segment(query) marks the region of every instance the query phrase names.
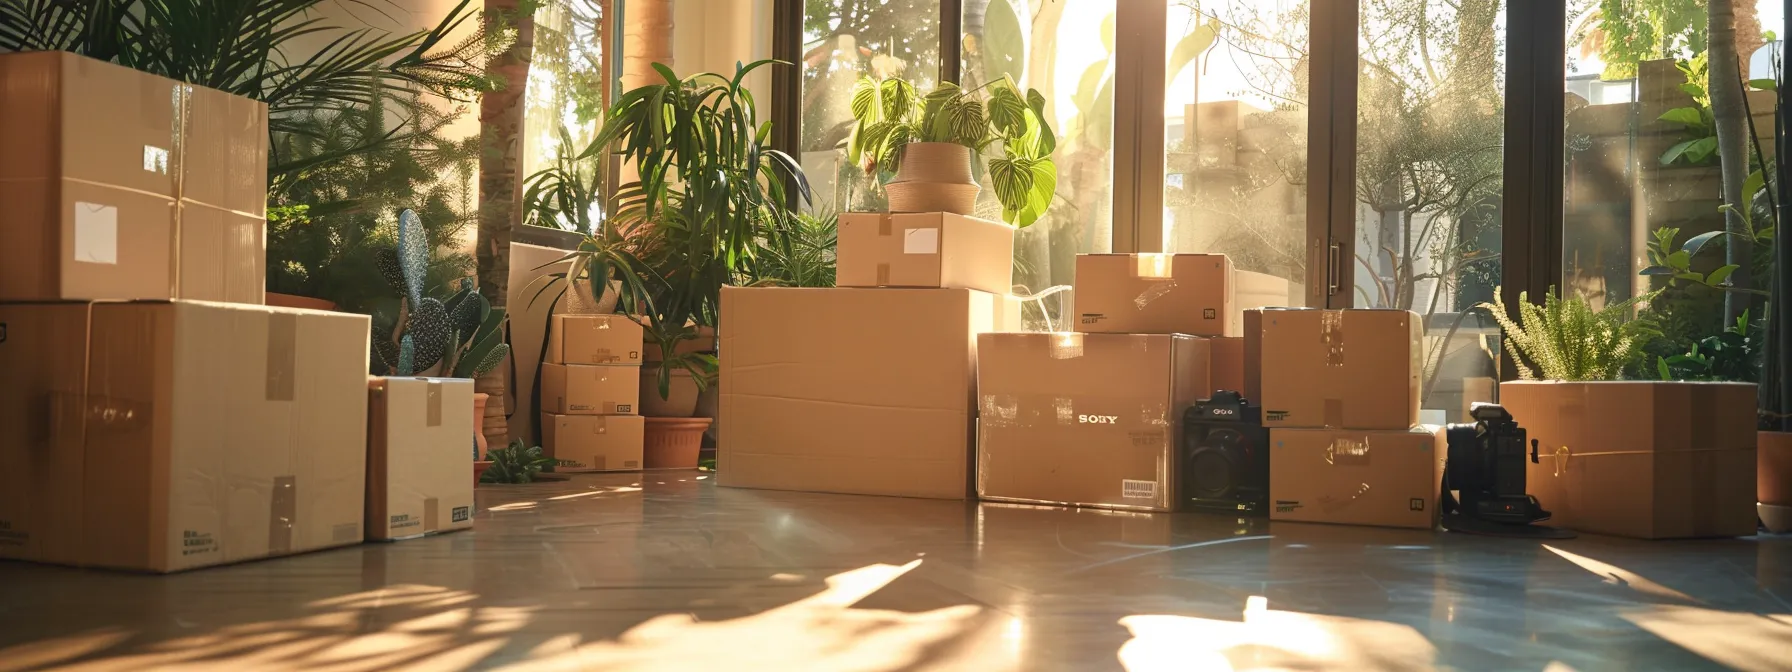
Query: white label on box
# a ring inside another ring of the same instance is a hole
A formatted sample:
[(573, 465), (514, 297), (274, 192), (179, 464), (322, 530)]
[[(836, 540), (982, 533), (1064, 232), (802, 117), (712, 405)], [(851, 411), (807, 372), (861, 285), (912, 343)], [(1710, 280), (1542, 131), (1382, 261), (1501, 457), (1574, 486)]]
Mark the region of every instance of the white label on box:
[(74, 260), (80, 262), (117, 265), (117, 211), (115, 207), (76, 201), (74, 205)]
[(934, 228), (904, 229), (904, 254), (937, 254), (939, 247), (939, 228)]
[(143, 169), (148, 172), (167, 174), (168, 168), (169, 150), (149, 145), (144, 145), (143, 150)]
[(1157, 482), (1151, 481), (1122, 479), (1122, 498), (1141, 499), (1157, 499)]

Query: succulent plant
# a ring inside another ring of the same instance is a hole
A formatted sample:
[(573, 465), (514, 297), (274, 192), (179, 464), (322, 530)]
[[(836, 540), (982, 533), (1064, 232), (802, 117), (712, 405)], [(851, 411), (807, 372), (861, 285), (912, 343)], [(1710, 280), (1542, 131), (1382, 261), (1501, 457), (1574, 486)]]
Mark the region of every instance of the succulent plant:
[(372, 349), (376, 356), (374, 374), (408, 376), (434, 371), (443, 376), (474, 378), (493, 370), (510, 353), (502, 335), (506, 311), (492, 308), (469, 277), (461, 280), (446, 300), (424, 295), (430, 245), (419, 218), (407, 209), (399, 215), (397, 248), (382, 250), (376, 258), (381, 271), (400, 298), (397, 318), (386, 320), (376, 316)]

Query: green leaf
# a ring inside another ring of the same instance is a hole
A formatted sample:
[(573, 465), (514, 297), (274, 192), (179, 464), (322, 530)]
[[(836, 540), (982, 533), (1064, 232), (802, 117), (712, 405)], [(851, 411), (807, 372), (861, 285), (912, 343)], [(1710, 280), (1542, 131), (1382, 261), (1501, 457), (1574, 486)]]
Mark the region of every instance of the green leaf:
[[(1723, 243), (1721, 239), (1725, 235), (1725, 231), (1714, 231), (1701, 234), (1690, 238), (1682, 247), (1681, 252), (1685, 253), (1689, 263), (1691, 257), (1697, 255), (1708, 244), (1715, 240), (1719, 242), (1720, 247)], [(1685, 268), (1683, 264), (1676, 267)], [(1669, 257), (1671, 261), (1675, 257)]]
[(1685, 250), (1681, 250), (1673, 253), (1668, 256), (1665, 265), (1677, 270), (1682, 270), (1688, 268), (1690, 264), (1691, 253)]
[(1213, 18), (1207, 23), (1198, 26), (1181, 38), (1171, 52), (1167, 63), (1165, 85), (1170, 87), (1185, 68), (1213, 45), (1217, 39), (1219, 24), (1218, 18)]
[(1715, 137), (1707, 137), (1692, 141), (1685, 153), (1685, 158), (1691, 163), (1696, 165), (1704, 163), (1717, 152), (1717, 141)]
[(879, 98), (879, 87), (876, 81), (867, 76), (856, 81), (852, 89), (850, 107), (853, 117), (862, 123), (880, 121), (882, 114), (882, 104)]
[(993, 80), (1005, 77), (1015, 80), (1019, 79), (1026, 64), (1027, 52), (1027, 41), (1031, 19), (1024, 17), (1028, 3), (1024, 0), (1017, 3), (1012, 0), (987, 0), (983, 31), (981, 35), (982, 59), (985, 73)]
[(1668, 381), (1673, 380), (1669, 366), (1665, 358), (1657, 356), (1657, 371), (1662, 381)]
[(989, 121), (1003, 134), (1017, 134), (1025, 131), (1028, 108), (1026, 104), (1014, 90), (1009, 88), (995, 88), (989, 100)]
[(1684, 156), (1687, 151), (1698, 139), (1680, 141), (1663, 152), (1659, 159), (1660, 164), (1665, 166), (1673, 164)]
[(1679, 89), (1696, 99), (1701, 99), (1705, 97), (1705, 91), (1702, 86), (1689, 82), (1679, 84)]
[(1049, 208), (1055, 195), (1057, 180), (1057, 171), (1054, 163), (1046, 159), (1041, 159), (1031, 162), (1030, 169), (1033, 178), (1032, 187), (1029, 191), (1026, 206), (1018, 214), (1018, 219), (1012, 223), (1021, 228), (1029, 226), (1042, 217)]
[(1724, 284), (1734, 272), (1741, 266), (1732, 264), (1726, 265), (1715, 270), (1703, 279), (1703, 283), (1709, 286), (1719, 286)]
[(1658, 120), (1690, 127), (1696, 127), (1704, 124), (1703, 116), (1698, 108), (1692, 107), (1680, 107), (1671, 109), (1659, 115)]
[(1656, 265), (1647, 267), (1639, 272), (1639, 275), (1650, 276), (1670, 276), (1674, 274), (1674, 270), (1665, 266)]
[(1026, 159), (1003, 158), (990, 161), (990, 177), (998, 199), (1006, 210), (1018, 210), (1025, 206), (1029, 191), (1033, 188), (1033, 176)]

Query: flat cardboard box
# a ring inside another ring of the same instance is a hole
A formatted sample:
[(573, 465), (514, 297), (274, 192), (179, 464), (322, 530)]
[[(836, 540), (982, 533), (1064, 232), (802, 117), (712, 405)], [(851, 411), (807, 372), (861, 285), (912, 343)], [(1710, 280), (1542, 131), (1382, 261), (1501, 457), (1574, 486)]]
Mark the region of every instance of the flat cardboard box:
[(1410, 311), (1367, 309), (1332, 310), (1275, 308), (1246, 311), (1245, 349), (1247, 397), (1261, 403), (1266, 427), (1374, 429), (1405, 430), (1418, 424), (1422, 370), (1420, 317)]
[[(76, 565), (168, 572), (361, 542), (365, 490), (368, 317), (351, 314), (199, 302), (147, 302), (139, 303), (72, 303), (0, 306), (8, 337), (0, 345), (0, 365), (28, 375), (0, 387), (0, 407), (45, 412), (43, 420), (0, 424), (0, 463), (62, 471), (26, 498), (26, 512), (0, 510), (9, 531), (41, 560)], [(0, 496), (0, 506), (16, 507), (20, 499)], [(0, 491), (20, 492), (10, 481)], [(10, 469), (0, 479), (18, 479)], [(20, 456), (20, 451), (55, 451)]]
[(30, 52), (0, 55), (0, 173), (0, 247), (10, 254), (0, 265), (0, 300), (191, 299), (262, 303), (265, 278), (265, 230), (267, 114), (263, 103), (64, 52)]
[(638, 413), (639, 405), (641, 368), (637, 366), (617, 365), (568, 365), (543, 363), (541, 367), (541, 412), (564, 415), (626, 415)]
[(979, 336), (978, 382), (980, 403), (977, 464), (979, 498), (990, 500), (1161, 511), (1173, 511), (1178, 505), (1181, 412), (1211, 392), (1210, 341), (1185, 335), (1046, 333), (992, 333)]
[(542, 414), (543, 454), (564, 462), (555, 470), (568, 472), (637, 470), (643, 467), (645, 418), (635, 415), (564, 415)]
[(1644, 381), (1578, 382), (1515, 381), (1500, 383), (1500, 402), (1538, 445), (1539, 463), (1526, 463), (1527, 489), (1552, 516), (1547, 525), (1586, 532), (1648, 539), (1749, 536), (1756, 532), (1756, 386), (1748, 383), (1659, 382)]
[(471, 528), (474, 502), (472, 481), (473, 387), (471, 379), (374, 377), (368, 379), (369, 409), (365, 533), (368, 540), (393, 540)]
[[(1241, 337), (1216, 337), (1209, 339), (1211, 347), (1211, 366), (1212, 388), (1216, 391), (1222, 390), (1243, 393), (1251, 386), (1246, 382), (1247, 372), (1245, 352), (1245, 339)], [(1246, 397), (1253, 404), (1260, 403), (1258, 399)]]
[(1438, 523), (1437, 499), (1441, 485), (1443, 458), (1447, 455), (1441, 427), (1425, 426), (1402, 430), (1272, 429), (1270, 433), (1270, 491), (1272, 520), (1433, 529)]
[(976, 338), (979, 333), (1020, 328), (1019, 303), (1011, 297), (958, 289), (750, 288), (723, 287), (721, 308), (720, 391), (721, 439), (717, 457), (719, 482), (722, 486), (963, 500), (971, 493), (972, 424), (975, 413)]
[(837, 286), (846, 287), (964, 288), (1005, 295), (1012, 291), (1014, 226), (951, 213), (844, 213), (839, 216), (837, 250)]
[(640, 365), (644, 349), (642, 326), (624, 316), (613, 315), (556, 315), (552, 318), (546, 355), (548, 364), (575, 364)]
[(1073, 303), (1077, 331), (1086, 333), (1185, 334), (1204, 336), (1241, 336), (1240, 310), (1235, 297), (1234, 267), (1224, 254), (1080, 254), (1076, 256)]

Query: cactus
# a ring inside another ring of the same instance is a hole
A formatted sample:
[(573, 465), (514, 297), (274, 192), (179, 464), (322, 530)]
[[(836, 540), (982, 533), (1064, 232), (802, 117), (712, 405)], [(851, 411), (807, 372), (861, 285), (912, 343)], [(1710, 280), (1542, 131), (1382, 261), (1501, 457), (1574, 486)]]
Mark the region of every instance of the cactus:
[(430, 245), (419, 218), (409, 209), (399, 215), (397, 249), (379, 250), (376, 260), (383, 275), (399, 296), (399, 314), (395, 320), (374, 319), (374, 374), (409, 376), (438, 370), (440, 375), (472, 379), (493, 370), (510, 351), (503, 341), (504, 310), (492, 308), (470, 279), (463, 279), (446, 300), (424, 295)]

